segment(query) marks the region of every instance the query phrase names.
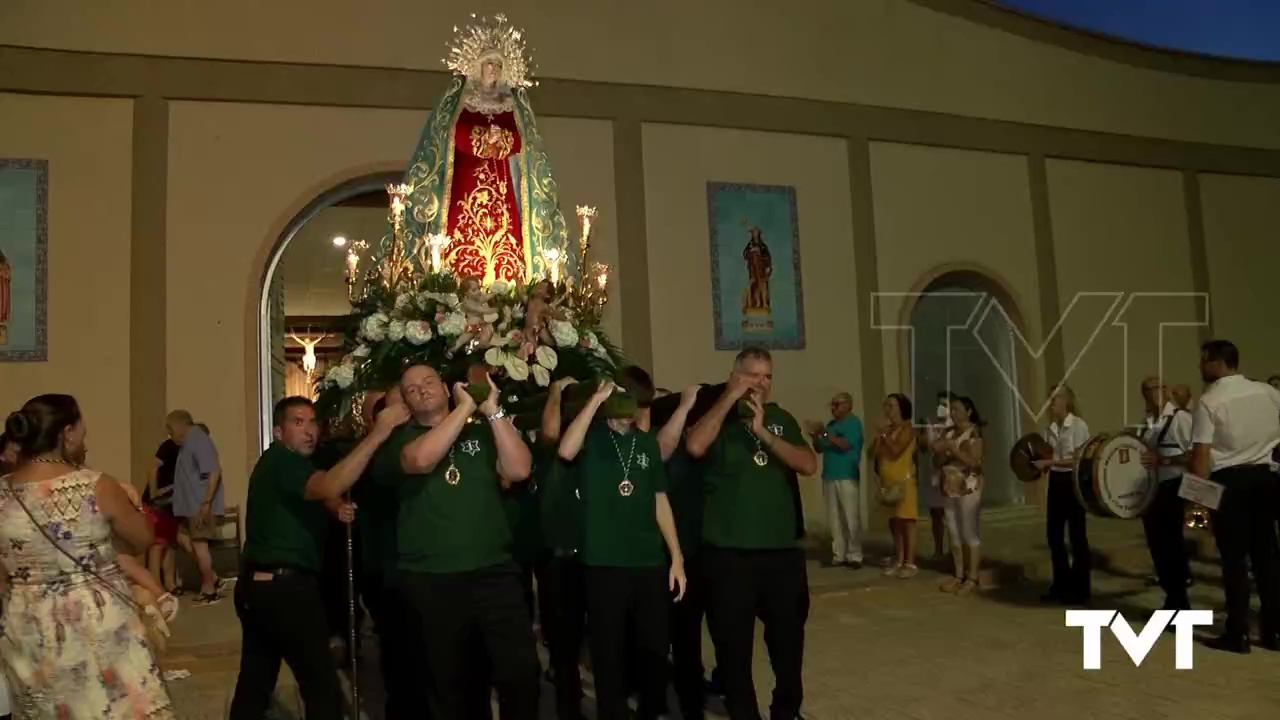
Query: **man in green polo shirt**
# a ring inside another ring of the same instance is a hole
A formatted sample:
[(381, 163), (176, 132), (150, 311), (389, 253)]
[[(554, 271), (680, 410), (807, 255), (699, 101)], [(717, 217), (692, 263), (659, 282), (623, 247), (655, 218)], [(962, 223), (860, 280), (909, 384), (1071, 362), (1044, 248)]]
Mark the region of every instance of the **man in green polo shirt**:
[[(816, 473), (817, 461), (793, 416), (769, 400), (773, 376), (772, 357), (766, 349), (748, 348), (738, 354), (724, 394), (687, 434), (686, 446), (691, 456), (704, 459), (706, 494), (703, 533), (703, 562), (707, 583), (709, 625), (724, 686), (728, 714), (736, 720), (761, 717), (751, 673), (755, 617), (761, 616), (776, 682), (770, 715), (776, 720), (791, 720), (799, 716), (803, 695), (801, 673), (809, 598), (805, 559), (797, 541), (804, 529), (799, 526), (795, 475)], [(749, 417), (741, 420), (738, 409), (740, 400), (750, 409)]]
[(322, 570), (322, 550), (329, 519), (323, 501), (336, 499), (357, 481), (380, 444), (409, 419), (407, 410), (393, 407), (379, 414), (370, 433), (329, 470), (317, 471), (311, 460), (319, 433), (314, 406), (307, 398), (289, 397), (276, 404), (273, 414), (275, 442), (262, 454), (250, 477), (247, 501), (242, 575), (234, 591), (235, 607), (242, 626), (241, 666), (230, 710), (231, 720), (257, 720), (265, 716), (283, 658), (296, 678), (309, 718), (336, 719), (343, 717), (343, 701), (329, 651), (327, 621), (317, 579)]
[(531, 454), (522, 437), (498, 404), (499, 393), (490, 380), (490, 394), (479, 407), (461, 382), (453, 388), (454, 408), (450, 408), (450, 391), (435, 369), (421, 364), (407, 369), (401, 378), (401, 393), (413, 419), (379, 450), (372, 472), (375, 481), (398, 487), (396, 570), (398, 584), (416, 615), (434, 694), (442, 718), (463, 718), (487, 711), (488, 667), (492, 670), (504, 719), (537, 719), (540, 678), (530, 616), (519, 582), (519, 570), (512, 560), (511, 537), (503, 507), (502, 488), (527, 480), (531, 471)]
[[(656, 435), (635, 428), (634, 417), (597, 419), (597, 412), (617, 387), (605, 380), (564, 432), (558, 449), (561, 460), (576, 463), (584, 518), (582, 561), (586, 568), (587, 609), (590, 620), (590, 644), (597, 699), (597, 719), (620, 720), (627, 716), (628, 675), (628, 630), (632, 631), (638, 658), (634, 664), (640, 675), (640, 718), (658, 717), (665, 700), (668, 650), (668, 598), (671, 591), (683, 597), (686, 583), (681, 552), (671, 508), (666, 495), (666, 475)], [(638, 397), (639, 405), (647, 405), (653, 391), (650, 381), (648, 398)]]

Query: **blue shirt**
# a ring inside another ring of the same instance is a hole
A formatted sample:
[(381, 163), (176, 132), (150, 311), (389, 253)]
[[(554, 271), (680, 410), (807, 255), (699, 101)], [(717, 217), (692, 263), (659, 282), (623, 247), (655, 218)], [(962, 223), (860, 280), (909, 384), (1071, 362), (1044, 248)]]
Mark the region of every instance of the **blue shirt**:
[[(216, 449), (210, 437), (201, 428), (192, 426), (188, 430), (175, 465), (172, 512), (176, 517), (189, 518), (196, 516), (205, 498), (209, 481), (213, 473), (219, 471), (219, 461)], [(223, 515), (223, 490), (225, 483), (220, 482), (212, 499), (212, 515)]]
[(829, 421), (825, 429), (831, 436), (843, 438), (849, 445), (849, 449), (841, 450), (825, 439), (818, 439), (817, 446), (822, 452), (823, 459), (822, 468), (822, 478), (826, 480), (849, 479), (856, 480), (860, 479), (860, 460), (863, 449), (864, 441), (862, 421), (856, 416), (851, 414), (842, 419)]

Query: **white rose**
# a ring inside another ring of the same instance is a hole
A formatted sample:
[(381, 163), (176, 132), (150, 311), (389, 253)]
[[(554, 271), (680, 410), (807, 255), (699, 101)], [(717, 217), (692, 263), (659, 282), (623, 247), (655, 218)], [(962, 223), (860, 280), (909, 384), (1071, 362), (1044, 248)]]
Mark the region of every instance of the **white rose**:
[(541, 387), (547, 387), (550, 383), (551, 376), (549, 371), (542, 365), (533, 365), (530, 369), (537, 385)]
[(326, 377), (326, 381), (330, 382), (342, 389), (348, 389), (354, 382), (355, 369), (352, 364), (345, 362), (330, 369)]
[(493, 367), (503, 367), (507, 363), (509, 356), (504, 351), (497, 347), (491, 347), (485, 353), (484, 358), (486, 363)]
[(394, 303), (395, 310), (402, 311), (409, 307), (413, 304), (414, 298), (411, 294), (405, 293), (397, 296)]
[(371, 349), (368, 345), (362, 344), (352, 352), (352, 357), (357, 358), (366, 358), (370, 356), (371, 352)]
[(530, 371), (529, 365), (518, 357), (509, 355), (503, 365), (510, 377), (518, 382), (526, 380), (528, 378)]
[(455, 337), (461, 335), (465, 329), (466, 323), (465, 318), (461, 313), (453, 312), (446, 315), (444, 321), (439, 324), (438, 330), (441, 335), (448, 337)]
[(560, 347), (569, 347), (578, 343), (579, 337), (575, 328), (569, 322), (553, 319), (549, 323), (549, 329), (556, 345)]
[(558, 365), (558, 356), (555, 350), (549, 347), (541, 346), (535, 350), (535, 357), (538, 364), (549, 371), (555, 370)]
[(490, 285), (489, 291), (495, 295), (506, 295), (510, 290), (510, 286), (505, 281), (496, 281)]
[(422, 345), (432, 339), (433, 335), (429, 322), (423, 321), (412, 321), (405, 324), (405, 329), (404, 333), (405, 337), (411, 344), (418, 345)]
[(367, 317), (361, 322), (360, 333), (361, 337), (372, 342), (379, 342), (385, 339), (389, 320), (386, 314), (378, 312)]
[(403, 339), (405, 335), (406, 325), (405, 321), (401, 320), (394, 320), (389, 323), (387, 330), (387, 338), (392, 342), (398, 342)]

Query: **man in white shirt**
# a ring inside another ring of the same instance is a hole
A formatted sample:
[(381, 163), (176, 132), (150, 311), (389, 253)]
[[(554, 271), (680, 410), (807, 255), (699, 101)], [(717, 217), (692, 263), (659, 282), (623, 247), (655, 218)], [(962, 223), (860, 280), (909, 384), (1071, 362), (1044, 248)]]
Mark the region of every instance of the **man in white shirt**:
[(1243, 654), (1249, 652), (1248, 621), (1250, 594), (1246, 557), (1251, 565), (1261, 603), (1261, 635), (1258, 643), (1269, 650), (1280, 650), (1280, 545), (1277, 540), (1276, 508), (1280, 498), (1280, 476), (1271, 470), (1272, 453), (1280, 442), (1280, 392), (1270, 385), (1247, 379), (1238, 373), (1239, 350), (1229, 341), (1215, 340), (1201, 346), (1201, 375), (1208, 386), (1194, 411), (1192, 472), (1225, 486), (1219, 506), (1210, 516), (1221, 559), (1226, 602), (1227, 619), (1224, 634), (1206, 643), (1211, 647)]
[[(1035, 461), (1037, 468), (1049, 473), (1046, 515), (1047, 540), (1053, 563), (1053, 584), (1041, 600), (1071, 605), (1088, 603), (1091, 593), (1091, 553), (1087, 536), (1085, 510), (1076, 497), (1074, 471), (1075, 455), (1090, 439), (1090, 431), (1084, 420), (1076, 414), (1076, 403), (1073, 391), (1064, 384), (1056, 387), (1052, 396), (1049, 409), (1052, 420), (1045, 438), (1054, 449), (1053, 458)], [(1070, 545), (1070, 556), (1064, 537), (1064, 528)]]
[(1149, 449), (1143, 456), (1143, 464), (1157, 474), (1158, 485), (1155, 498), (1142, 518), (1148, 546), (1159, 582), (1166, 595), (1163, 609), (1177, 610), (1190, 609), (1187, 593), (1190, 571), (1183, 533), (1185, 518), (1185, 501), (1178, 495), (1179, 485), (1192, 448), (1192, 416), (1174, 401), (1171, 388), (1165, 387), (1157, 377), (1149, 377), (1143, 381), (1141, 389), (1146, 407), (1145, 424), (1141, 431), (1142, 439)]

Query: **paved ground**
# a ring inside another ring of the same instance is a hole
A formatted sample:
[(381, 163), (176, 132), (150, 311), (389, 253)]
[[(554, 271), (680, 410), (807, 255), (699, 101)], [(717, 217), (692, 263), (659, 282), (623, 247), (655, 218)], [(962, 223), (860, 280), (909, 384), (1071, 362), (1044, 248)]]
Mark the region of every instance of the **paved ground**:
[[(1280, 711), (1280, 654), (1257, 650), (1245, 657), (1214, 652), (1196, 645), (1194, 670), (1174, 670), (1172, 636), (1160, 640), (1141, 668), (1135, 668), (1115, 639), (1104, 633), (1101, 671), (1081, 671), (1081, 630), (1063, 627), (1063, 609), (1042, 607), (1037, 600), (1047, 568), (1039, 519), (1017, 516), (987, 523), (985, 532), (991, 568), (1000, 585), (974, 598), (957, 598), (937, 591), (941, 575), (929, 570), (910, 580), (885, 579), (874, 569), (855, 571), (811, 565), (812, 606), (805, 668), (807, 717), (815, 719), (927, 720), (1068, 719), (1272, 720)], [(229, 599), (211, 608), (183, 608), (165, 666), (190, 670), (193, 677), (170, 684), (182, 719), (223, 718), (238, 661), (238, 628)], [(1142, 613), (1159, 605), (1158, 591), (1145, 584), (1149, 566), (1137, 523), (1091, 521), (1091, 535), (1098, 553), (1094, 608), (1119, 609), (1135, 622), (1144, 622)], [(1197, 563), (1193, 603), (1198, 607), (1220, 607), (1217, 572), (1209, 560)], [(757, 684), (764, 703), (773, 682), (760, 644), (755, 657)], [(295, 705), (286, 671), (281, 682), (285, 705)], [(1200, 546), (1211, 553), (1211, 541)]]

